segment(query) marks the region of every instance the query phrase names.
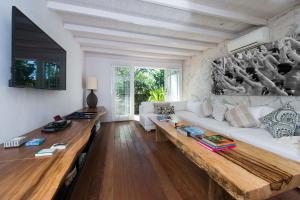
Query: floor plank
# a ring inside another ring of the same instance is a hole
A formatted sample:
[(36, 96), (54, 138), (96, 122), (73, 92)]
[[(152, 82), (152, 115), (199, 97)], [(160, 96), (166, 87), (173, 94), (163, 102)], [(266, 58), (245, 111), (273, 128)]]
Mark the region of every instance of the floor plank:
[[(95, 200), (99, 199), (104, 200), (195, 200), (206, 200), (208, 189), (208, 178), (207, 174), (186, 158), (174, 145), (169, 142), (163, 143), (156, 143), (154, 132), (147, 134), (137, 122), (131, 121), (127, 122), (103, 123), (100, 131), (97, 135), (87, 158), (86, 164), (69, 199), (74, 200)], [(292, 191), (271, 199), (272, 200), (296, 200), (300, 199), (300, 193), (296, 190)]]

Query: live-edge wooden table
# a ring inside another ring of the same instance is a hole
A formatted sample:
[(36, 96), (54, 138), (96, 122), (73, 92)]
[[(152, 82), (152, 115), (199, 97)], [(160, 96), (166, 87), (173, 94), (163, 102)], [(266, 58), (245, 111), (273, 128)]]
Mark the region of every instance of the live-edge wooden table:
[[(83, 111), (96, 112), (95, 118), (88, 120), (73, 120), (71, 127), (59, 132), (50, 134), (42, 133), (40, 128), (33, 131), (25, 135), (30, 138), (42, 137), (46, 138), (45, 142), (40, 146), (34, 147), (27, 147), (23, 146), (19, 148), (5, 149), (1, 145), (0, 154), (0, 199), (19, 199), (42, 200), (52, 199), (55, 195), (74, 162), (89, 140), (92, 128), (106, 112), (102, 106), (94, 109), (89, 109), (85, 108), (78, 111)], [(64, 150), (56, 152), (53, 156), (45, 157), (35, 157), (34, 153), (41, 149), (50, 147), (55, 143), (66, 143), (68, 147)]]
[[(237, 145), (236, 150), (250, 156), (261, 160), (264, 162), (276, 167), (276, 168), (284, 170), (291, 175), (291, 179), (289, 183), (282, 186), (280, 190), (271, 190), (270, 183), (257, 176), (222, 156), (207, 149), (198, 144), (194, 139), (182, 135), (177, 132), (176, 129), (166, 122), (159, 122), (156, 117), (150, 117), (156, 126), (156, 141), (159, 142), (171, 141), (178, 148), (193, 162), (202, 169), (206, 171), (210, 178), (208, 196), (209, 200), (224, 200), (224, 193), (225, 191), (231, 195), (234, 199), (249, 199), (257, 200), (266, 199), (289, 190), (296, 188), (300, 185), (300, 164), (291, 160), (282, 157), (273, 153), (239, 141), (235, 141)], [(215, 133), (205, 129), (206, 134), (210, 135)]]

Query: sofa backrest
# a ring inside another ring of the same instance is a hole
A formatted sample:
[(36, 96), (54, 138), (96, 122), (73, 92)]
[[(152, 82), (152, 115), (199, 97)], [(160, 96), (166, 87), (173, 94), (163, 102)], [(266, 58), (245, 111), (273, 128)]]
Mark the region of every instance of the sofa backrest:
[[(154, 113), (154, 108), (153, 103), (155, 102), (142, 102), (140, 108), (140, 113), (145, 114), (150, 113)], [(186, 103), (188, 102), (184, 101), (178, 101), (174, 102), (170, 102), (172, 107), (173, 106), (174, 106), (174, 110), (177, 111), (181, 111), (186, 109)]]
[(181, 111), (186, 110), (186, 106), (187, 102), (185, 101), (178, 101), (174, 102), (170, 102), (172, 107), (173, 106), (174, 106), (174, 110), (177, 111)]

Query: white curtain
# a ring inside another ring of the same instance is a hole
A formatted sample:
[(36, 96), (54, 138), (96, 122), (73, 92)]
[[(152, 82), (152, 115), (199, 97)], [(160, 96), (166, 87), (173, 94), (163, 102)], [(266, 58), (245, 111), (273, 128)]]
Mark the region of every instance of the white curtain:
[(113, 67), (113, 88), (112, 95), (113, 99), (112, 103), (113, 111), (113, 120), (115, 121), (132, 120), (134, 117), (134, 68), (132, 67), (119, 66), (117, 67)]
[(169, 101), (179, 101), (181, 100), (181, 96), (182, 78), (182, 71), (179, 69), (166, 69), (165, 72), (165, 82), (166, 100)]

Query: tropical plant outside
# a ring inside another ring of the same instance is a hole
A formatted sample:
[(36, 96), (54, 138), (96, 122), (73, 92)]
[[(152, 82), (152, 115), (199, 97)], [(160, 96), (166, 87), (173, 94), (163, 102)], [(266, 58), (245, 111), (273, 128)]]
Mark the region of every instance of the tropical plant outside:
[(144, 101), (162, 101), (165, 99), (164, 86), (164, 70), (160, 69), (142, 68), (137, 68), (135, 71), (134, 87), (135, 95), (135, 114), (139, 114), (139, 105)]
[(148, 99), (148, 101), (157, 102), (164, 101), (165, 99), (165, 93), (164, 88), (158, 88), (160, 89), (153, 90), (149, 92), (150, 94), (150, 95)]

